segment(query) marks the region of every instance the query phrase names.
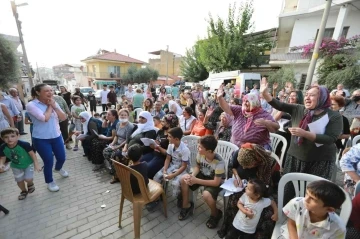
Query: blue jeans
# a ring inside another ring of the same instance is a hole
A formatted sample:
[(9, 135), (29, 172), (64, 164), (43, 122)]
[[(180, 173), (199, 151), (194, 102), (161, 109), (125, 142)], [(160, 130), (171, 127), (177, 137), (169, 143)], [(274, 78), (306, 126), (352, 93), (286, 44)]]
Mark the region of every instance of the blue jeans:
[(160, 157), (154, 152), (153, 152), (143, 155), (140, 161), (143, 162), (147, 162), (148, 168), (148, 178), (153, 179), (153, 178), (158, 171), (164, 166), (165, 158)]
[(56, 159), (55, 170), (60, 170), (65, 162), (66, 156), (65, 152), (64, 143), (62, 136), (60, 135), (59, 137), (51, 139), (43, 139), (33, 138), (33, 140), (34, 146), (38, 153), (42, 159), (44, 164), (44, 170), (45, 183), (49, 183), (53, 182), (52, 171), (54, 162), (53, 153), (54, 153)]

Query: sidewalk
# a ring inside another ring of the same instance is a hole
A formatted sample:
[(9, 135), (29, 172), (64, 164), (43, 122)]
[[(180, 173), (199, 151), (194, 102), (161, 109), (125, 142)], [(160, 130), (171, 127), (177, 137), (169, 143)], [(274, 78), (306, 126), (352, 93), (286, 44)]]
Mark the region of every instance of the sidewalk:
[[(67, 150), (67, 160), (64, 167), (71, 175), (67, 178), (61, 178), (59, 174), (54, 174), (54, 178), (61, 190), (57, 192), (49, 192), (44, 181), (43, 173), (34, 173), (36, 191), (32, 194), (29, 194), (25, 200), (21, 201), (17, 199), (20, 192), (13, 177), (11, 170), (5, 173), (0, 174), (0, 203), (11, 212), (6, 216), (0, 211), (0, 239), (36, 239), (55, 238), (59, 239), (72, 238), (105, 238), (109, 239), (126, 238), (134, 238), (132, 210), (132, 205), (125, 200), (122, 224), (122, 229), (118, 229), (118, 219), (121, 189), (120, 184), (108, 184), (111, 178), (109, 174), (104, 171), (95, 173), (91, 170), (93, 166), (86, 158), (82, 157), (82, 150), (77, 151)], [(194, 215), (185, 221), (178, 221), (179, 210), (176, 206), (176, 199), (168, 195), (168, 219), (163, 216), (162, 205), (151, 214), (144, 208), (141, 224), (141, 239), (152, 238), (170, 238), (174, 239), (181, 238), (193, 239), (198, 238), (204, 239), (218, 238), (216, 234), (217, 229), (208, 229), (205, 224), (210, 214), (208, 208), (199, 197)], [(21, 139), (30, 142), (30, 134), (21, 137)], [(218, 207), (223, 208), (222, 201), (218, 200)], [(105, 209), (100, 208), (102, 204), (106, 205)], [(26, 126), (25, 132), (29, 132), (29, 128)], [(41, 166), (43, 161), (38, 157)], [(111, 192), (106, 193), (107, 189)]]

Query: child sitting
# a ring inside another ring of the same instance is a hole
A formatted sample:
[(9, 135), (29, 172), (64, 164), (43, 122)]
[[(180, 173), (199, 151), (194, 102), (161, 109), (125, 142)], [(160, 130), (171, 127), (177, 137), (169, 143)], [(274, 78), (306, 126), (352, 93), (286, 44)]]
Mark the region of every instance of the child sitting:
[(286, 223), (280, 228), (283, 238), (335, 238), (344, 239), (345, 237), (346, 229), (344, 224), (334, 210), (340, 208), (345, 199), (345, 194), (342, 189), (332, 182), (324, 180), (318, 180), (320, 181), (315, 181), (308, 184), (305, 197), (298, 197), (291, 200), (283, 209), (284, 214), (288, 217), (287, 223)]
[(178, 217), (179, 220), (184, 220), (193, 212), (194, 204), (188, 200), (189, 188), (193, 191), (197, 189), (201, 186), (205, 186), (203, 193), (203, 197), (206, 203), (209, 207), (211, 211), (211, 215), (205, 226), (209, 228), (215, 228), (222, 216), (222, 211), (216, 208), (216, 202), (218, 194), (221, 190), (220, 185), (225, 177), (225, 163), (219, 154), (215, 153), (214, 152), (217, 146), (217, 141), (215, 137), (211, 135), (200, 138), (198, 146), (198, 154), (196, 160), (197, 164), (194, 169), (191, 175), (189, 174), (183, 176), (181, 180), (182, 202), (182, 208), (179, 216)]
[[(26, 142), (19, 140), (19, 133), (18, 129), (14, 128), (8, 128), (1, 131), (1, 138), (5, 143), (0, 146), (0, 170), (2, 169), (7, 157), (11, 162), (10, 166), (12, 169), (14, 176), (18, 186), (22, 190), (18, 198), (20, 201), (26, 198), (28, 193), (32, 193), (36, 190), (33, 181), (33, 176), (34, 168), (37, 172), (41, 171), (35, 154), (30, 144)], [(27, 188), (26, 190), (25, 181), (27, 184)]]
[(172, 180), (171, 182), (174, 196), (178, 195), (180, 191), (180, 180), (182, 175), (189, 172), (189, 168), (190, 150), (181, 140), (183, 136), (183, 132), (180, 127), (176, 127), (168, 130), (168, 136), (169, 144), (167, 150), (167, 156), (165, 161), (164, 166), (161, 170), (157, 172), (153, 179), (160, 183), (164, 180), (169, 181), (167, 180)]
[(268, 198), (264, 198), (267, 194), (267, 188), (265, 184), (261, 180), (257, 179), (251, 179), (248, 183), (244, 193), (239, 200), (237, 205), (239, 209), (234, 219), (232, 226), (230, 230), (226, 235), (226, 239), (238, 238), (240, 236), (240, 238), (254, 238), (257, 225), (260, 219), (263, 209), (271, 205), (274, 212), (271, 218), (272, 220), (277, 221), (278, 217), (277, 212), (277, 207), (275, 202)]
[[(142, 156), (143, 152), (142, 151), (142, 147), (138, 144), (134, 144), (128, 148), (127, 155), (127, 156), (133, 163), (130, 167), (135, 170), (139, 172), (144, 178), (145, 184), (148, 185), (149, 181), (148, 176), (147, 178), (148, 172), (147, 162), (141, 162), (139, 161)], [(131, 175), (130, 181), (132, 189), (134, 195), (140, 193), (138, 182), (135, 176)]]

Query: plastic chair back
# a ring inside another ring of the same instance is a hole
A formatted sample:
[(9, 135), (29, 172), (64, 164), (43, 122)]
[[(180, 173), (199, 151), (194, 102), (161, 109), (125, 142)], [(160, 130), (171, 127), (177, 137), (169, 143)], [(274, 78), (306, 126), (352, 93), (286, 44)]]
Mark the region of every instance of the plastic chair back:
[(281, 141), (283, 144), (282, 148), (281, 149), (281, 153), (280, 158), (278, 157), (276, 157), (277, 162), (278, 162), (280, 167), (280, 171), (282, 171), (282, 165), (284, 158), (287, 146), (287, 140), (282, 136), (274, 133), (270, 133), (270, 138), (271, 142), (272, 152), (274, 152), (275, 153), (278, 146)]
[(352, 146), (356, 145), (359, 140), (360, 142), (360, 135), (358, 135), (354, 137), (352, 141)]
[(145, 185), (145, 181), (143, 177), (140, 173), (133, 169), (129, 167), (114, 160), (112, 160), (113, 163), (116, 171), (116, 175), (117, 175), (120, 181), (122, 192), (125, 198), (131, 202), (134, 202), (134, 196), (131, 185), (130, 181), (131, 175), (135, 176), (138, 182), (141, 196), (144, 202), (150, 202), (149, 192), (147, 186)]
[[(285, 186), (288, 182), (292, 182), (295, 190), (295, 197), (304, 197), (306, 193), (306, 188), (307, 184), (314, 181), (323, 180), (328, 180), (323, 178), (313, 175), (302, 173), (289, 173), (282, 176), (278, 186), (278, 214), (279, 218), (278, 222), (282, 222), (285, 220), (285, 216), (282, 211), (283, 205), (284, 194), (284, 190)], [(345, 225), (346, 225), (351, 213), (352, 207), (352, 203), (350, 197), (347, 192), (342, 189), (345, 194), (346, 198), (341, 208), (340, 217), (343, 221)]]
[(189, 149), (191, 153), (190, 158), (190, 163), (191, 167), (194, 167), (196, 163), (196, 158), (198, 151), (198, 141), (200, 138), (200, 136), (191, 135), (185, 136), (180, 140), (185, 143)]
[(219, 139), (218, 144), (215, 150), (215, 153), (217, 153), (222, 157), (225, 162), (225, 171), (226, 179), (228, 176), (228, 165), (230, 161), (231, 160), (232, 160), (233, 153), (239, 149), (239, 147), (232, 143), (225, 141), (220, 140)]
[(354, 196), (356, 196), (359, 192), (360, 194), (360, 181), (358, 181), (355, 186)]

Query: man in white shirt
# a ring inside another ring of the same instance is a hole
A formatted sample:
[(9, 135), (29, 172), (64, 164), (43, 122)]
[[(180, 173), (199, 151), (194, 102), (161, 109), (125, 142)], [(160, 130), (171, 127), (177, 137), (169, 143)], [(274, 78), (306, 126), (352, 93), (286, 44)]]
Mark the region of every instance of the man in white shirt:
[(132, 103), (133, 97), (135, 93), (135, 90), (134, 92), (131, 85), (128, 85), (128, 89), (126, 90), (125, 95), (127, 99), (128, 102), (131, 103)]
[(253, 89), (250, 90), (250, 93), (254, 93), (259, 95), (259, 91), (258, 88), (257, 90), (258, 86), (256, 83), (253, 85)]
[(13, 88), (9, 88), (10, 98), (13, 102), (17, 109), (20, 113), (19, 112), (18, 118), (19, 118), (17, 122), (14, 122), (16, 126), (16, 127), (19, 131), (20, 135), (24, 135), (28, 134), (24, 132), (24, 119), (22, 111), (23, 111), (23, 106), (21, 101), (18, 95), (18, 93), (17, 89)]
[(168, 104), (169, 108), (169, 112), (174, 112), (179, 118), (182, 115), (183, 111), (179, 104), (177, 104), (173, 99), (172, 101), (172, 96), (169, 94), (165, 97), (164, 102)]
[(103, 91), (100, 92), (101, 101), (103, 113), (105, 111), (107, 111), (107, 107), (108, 97), (107, 98), (109, 91), (108, 89), (107, 91), (107, 85), (103, 85)]

